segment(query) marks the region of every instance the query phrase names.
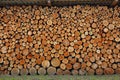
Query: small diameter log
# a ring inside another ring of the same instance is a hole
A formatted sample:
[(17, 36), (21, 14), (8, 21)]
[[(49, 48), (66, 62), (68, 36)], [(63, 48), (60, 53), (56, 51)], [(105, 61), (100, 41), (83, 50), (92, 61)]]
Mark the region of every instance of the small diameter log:
[(28, 73), (28, 69), (21, 69), (20, 72), (21, 75), (27, 75)]
[(50, 75), (54, 75), (56, 72), (56, 68), (54, 67), (50, 67), (47, 69), (47, 73)]
[(113, 69), (117, 69), (117, 67), (118, 69), (117, 64), (113, 64), (112, 67)]
[(96, 23), (93, 23), (92, 26), (92, 28), (96, 28), (97, 27)]
[(1, 49), (2, 54), (3, 53), (7, 53), (7, 47), (5, 46), (4, 45)]
[(68, 52), (73, 52), (74, 50), (74, 48), (72, 47), (68, 47)]
[(29, 71), (30, 75), (35, 75), (37, 72), (37, 70), (33, 67), (29, 69)]
[(69, 44), (69, 40), (65, 39), (63, 41), (63, 45), (65, 46), (69, 46), (70, 42)]
[(63, 63), (61, 63), (60, 66), (61, 69), (64, 70), (66, 69), (66, 65)]
[(3, 58), (0, 58), (0, 63), (3, 63)]
[(68, 63), (67, 65), (66, 63), (66, 69), (68, 69), (68, 70), (72, 69), (72, 64)]
[(46, 73), (46, 69), (44, 68), (39, 68), (38, 70), (38, 74), (41, 75), (45, 75)]
[(109, 30), (113, 30), (114, 29), (114, 25), (113, 24), (109, 24), (108, 26)]
[(106, 20), (104, 20), (103, 23), (104, 26), (106, 26), (110, 23)]
[(81, 65), (81, 69), (85, 69), (86, 67), (86, 63), (82, 62)]
[(23, 55), (26, 55), (24, 56), (28, 55), (29, 51), (28, 49), (24, 49), (23, 51)]
[(42, 63), (43, 68), (46, 68), (50, 66), (50, 62), (48, 60), (44, 60)]
[(62, 63), (67, 64), (68, 63), (68, 59), (66, 58), (65, 57), (62, 61)]
[(19, 75), (19, 71), (20, 72), (18, 68), (13, 68), (11, 71), (11, 75)]
[(51, 61), (52, 66), (54, 67), (58, 67), (60, 64), (60, 60), (57, 58), (53, 58)]

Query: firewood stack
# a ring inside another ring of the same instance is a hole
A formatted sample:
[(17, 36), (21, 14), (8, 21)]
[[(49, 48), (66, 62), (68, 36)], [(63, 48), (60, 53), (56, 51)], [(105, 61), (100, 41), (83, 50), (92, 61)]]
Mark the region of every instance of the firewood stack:
[(2, 74), (19, 75), (29, 75), (27, 74), (33, 75), (38, 74), (43, 75), (47, 74), (52, 75), (58, 74), (56, 75), (64, 75), (69, 74), (76, 75), (95, 74), (99, 75), (106, 74), (120, 74), (120, 7), (117, 6), (113, 8), (109, 8), (106, 6), (85, 6), (75, 5), (77, 6), (61, 7), (53, 7), (47, 8), (49, 7), (33, 6), (23, 6), (1, 7), (0, 10), (0, 75)]

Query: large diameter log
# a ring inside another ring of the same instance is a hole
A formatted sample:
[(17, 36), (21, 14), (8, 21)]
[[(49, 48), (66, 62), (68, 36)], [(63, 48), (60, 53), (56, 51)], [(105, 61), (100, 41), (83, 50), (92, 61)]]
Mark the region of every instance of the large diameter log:
[(20, 72), (21, 75), (27, 75), (28, 73), (28, 69), (21, 69)]
[(47, 73), (50, 75), (52, 75), (56, 74), (56, 68), (54, 67), (50, 67), (47, 69)]
[(19, 69), (15, 68), (14, 67), (11, 71), (11, 75), (19, 75), (19, 71), (20, 73)]
[(46, 73), (46, 69), (44, 68), (39, 68), (38, 70), (38, 74), (43, 75), (47, 74)]
[(120, 68), (117, 68), (115, 71), (116, 74), (120, 74)]
[(103, 73), (103, 69), (99, 68), (97, 69), (96, 70), (96, 74), (98, 75), (102, 75)]
[(105, 68), (104, 70), (104, 74), (108, 74), (107, 75), (109, 74), (110, 75), (114, 74), (114, 70), (111, 68)]
[(51, 63), (53, 67), (58, 67), (60, 64), (60, 60), (57, 58), (55, 58), (51, 60)]
[(37, 70), (33, 67), (29, 69), (29, 71), (30, 75), (35, 75), (37, 72)]

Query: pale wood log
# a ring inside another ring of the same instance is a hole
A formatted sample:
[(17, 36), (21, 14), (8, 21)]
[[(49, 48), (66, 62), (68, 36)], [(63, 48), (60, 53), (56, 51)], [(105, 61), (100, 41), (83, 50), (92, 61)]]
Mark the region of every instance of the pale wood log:
[(43, 68), (46, 68), (50, 66), (50, 62), (48, 60), (44, 60), (42, 63)]
[(21, 75), (27, 75), (28, 73), (28, 69), (21, 69), (20, 72)]
[(79, 70), (79, 75), (85, 75), (86, 74), (86, 70), (82, 69)]
[(51, 60), (51, 63), (53, 67), (58, 67), (60, 64), (60, 60), (57, 58), (55, 58)]
[(45, 75), (46, 73), (46, 69), (44, 68), (39, 68), (38, 70), (38, 74), (41, 75)]
[(61, 63), (60, 66), (61, 69), (64, 70), (66, 69), (66, 65), (63, 63)]
[(11, 71), (11, 75), (19, 75), (19, 71), (20, 73), (19, 69), (15, 68), (14, 67)]
[(50, 75), (52, 75), (56, 74), (56, 68), (54, 67), (50, 67), (47, 69), (47, 73)]

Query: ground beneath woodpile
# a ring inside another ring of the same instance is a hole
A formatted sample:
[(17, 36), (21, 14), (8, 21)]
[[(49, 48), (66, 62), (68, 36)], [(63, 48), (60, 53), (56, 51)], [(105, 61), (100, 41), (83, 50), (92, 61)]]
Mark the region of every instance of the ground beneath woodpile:
[(26, 76), (15, 76), (5, 75), (7, 76), (4, 75), (2, 76), (0, 76), (0, 80), (120, 80), (120, 75), (89, 75), (83, 76), (73, 75), (75, 76), (69, 75), (48, 75), (44, 76), (40, 75), (42, 76), (38, 75)]

